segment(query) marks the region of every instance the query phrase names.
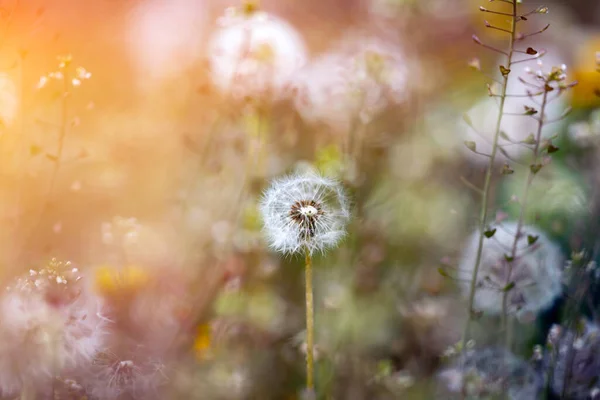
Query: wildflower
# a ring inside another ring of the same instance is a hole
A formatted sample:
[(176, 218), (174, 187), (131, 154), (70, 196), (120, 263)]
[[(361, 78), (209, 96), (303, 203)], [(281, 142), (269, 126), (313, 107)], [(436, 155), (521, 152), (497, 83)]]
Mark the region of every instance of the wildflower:
[(134, 265), (130, 265), (120, 269), (109, 266), (104, 266), (97, 268), (95, 276), (95, 284), (97, 292), (104, 295), (108, 295), (118, 293), (135, 293), (146, 286), (150, 279), (148, 272), (144, 269)]
[(357, 118), (367, 124), (389, 106), (399, 103), (406, 98), (406, 90), (408, 75), (405, 57), (396, 47), (385, 42), (367, 37), (359, 37), (348, 44), (344, 44), (338, 49), (315, 60), (300, 71), (295, 77), (294, 86), (296, 93), (294, 100), (296, 109), (308, 123), (322, 123), (337, 131), (347, 131)]
[(327, 248), (335, 246), (345, 234), (345, 226), (350, 216), (348, 201), (340, 184), (333, 180), (320, 176), (315, 173), (305, 173), (286, 177), (275, 181), (265, 192), (260, 207), (264, 222), (264, 229), (271, 248), (282, 253), (293, 253), (300, 252), (306, 249), (311, 254), (315, 251), (323, 251)]
[(231, 9), (229, 14), (221, 20), (221, 28), (212, 38), (209, 45), (209, 57), (213, 82), (223, 92), (231, 94), (236, 98), (243, 99), (250, 97), (265, 98), (263, 97), (277, 98), (284, 94), (284, 90), (288, 85), (292, 76), (306, 61), (306, 50), (302, 39), (292, 26), (278, 18), (260, 11), (246, 12)]
[[(508, 297), (509, 312), (516, 312), (518, 317), (527, 317), (549, 307), (562, 290), (562, 267), (564, 258), (558, 246), (550, 241), (542, 232), (532, 226), (524, 226), (517, 241), (516, 253), (513, 260), (509, 261), (517, 227), (515, 221), (498, 225), (492, 237), (484, 239), (474, 303), (475, 308), (493, 314), (502, 313), (503, 295), (506, 290), (510, 290)], [(460, 286), (464, 293), (470, 293), (470, 279), (474, 267), (480, 232), (476, 231), (469, 238), (459, 265)], [(507, 283), (507, 276), (512, 262), (512, 273)]]
[(201, 325), (197, 329), (197, 334), (195, 338), (193, 347), (194, 351), (199, 358), (203, 358), (207, 356), (209, 352), (211, 345), (211, 328), (210, 324), (206, 323)]
[(512, 400), (526, 400), (538, 398), (543, 384), (542, 380), (528, 364), (505, 349), (497, 347), (469, 350), (464, 354), (465, 360), (456, 360), (455, 364), (439, 373), (438, 377), (441, 391), (459, 394), (463, 386), (468, 398), (493, 398), (503, 393), (504, 389), (508, 386), (508, 397)]
[[(559, 338), (555, 337), (551, 338), (552, 332), (548, 335), (548, 342), (554, 343), (548, 353), (548, 362), (553, 369), (552, 378), (552, 388), (556, 394), (561, 395), (566, 394), (566, 398), (577, 400), (585, 400), (593, 398), (594, 385), (600, 380), (600, 330), (598, 326), (585, 320), (580, 333), (573, 330), (565, 330)], [(567, 384), (567, 391), (563, 389)]]
[(66, 370), (76, 369), (90, 361), (104, 344), (105, 321), (100, 314), (101, 302), (86, 289), (79, 271), (70, 264), (52, 260), (46, 267), (39, 270), (31, 270), (28, 275), (19, 278), (5, 290), (0, 299), (0, 363), (0, 393), (5, 394), (17, 394), (25, 385), (34, 385), (38, 388), (47, 383), (55, 376)]

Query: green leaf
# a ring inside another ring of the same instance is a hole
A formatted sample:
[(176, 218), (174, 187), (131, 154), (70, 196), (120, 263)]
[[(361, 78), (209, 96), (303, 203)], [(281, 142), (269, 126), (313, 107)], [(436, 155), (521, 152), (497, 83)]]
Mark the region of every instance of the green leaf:
[(532, 145), (537, 143), (536, 142), (535, 137), (533, 133), (531, 133), (527, 136), (528, 137), (521, 142), (523, 143)]
[(465, 113), (464, 115), (463, 113), (463, 119), (466, 124), (471, 127), (473, 126), (472, 123), (472, 121), (469, 115)]
[(511, 282), (505, 286), (502, 290), (503, 292), (507, 292), (511, 290), (515, 287), (515, 282), (513, 282), (515, 281)]
[(489, 230), (485, 231), (484, 230), (484, 235), (486, 238), (490, 238), (493, 237), (497, 230), (496, 228), (492, 229)]
[(500, 132), (500, 137), (508, 141), (512, 141), (512, 139), (505, 133), (507, 132), (501, 131)]
[(509, 175), (514, 173), (514, 171), (510, 166), (509, 164), (504, 164), (502, 168), (501, 173), (504, 175)]
[(474, 152), (476, 151), (476, 143), (473, 141), (464, 141), (465, 146), (470, 150)]
[(443, 268), (439, 267), (438, 269), (438, 273), (443, 276), (448, 278), (452, 278), (451, 277)]
[(538, 112), (535, 108), (527, 106), (524, 106), (525, 110), (525, 115), (529, 115), (529, 116), (537, 114)]
[(535, 55), (539, 53), (534, 49), (532, 47), (528, 47), (526, 51), (527, 54), (530, 55)]
[(533, 245), (538, 240), (539, 236), (528, 235), (527, 237), (528, 245)]
[(504, 257), (507, 262), (512, 262), (514, 259), (515, 258), (509, 255), (505, 254)]
[(501, 73), (503, 77), (507, 77), (511, 70), (501, 65), (499, 67)]
[(537, 163), (539, 164), (534, 164), (530, 165), (530, 169), (533, 174), (537, 174), (541, 169), (542, 168), (542, 164), (541, 164)]

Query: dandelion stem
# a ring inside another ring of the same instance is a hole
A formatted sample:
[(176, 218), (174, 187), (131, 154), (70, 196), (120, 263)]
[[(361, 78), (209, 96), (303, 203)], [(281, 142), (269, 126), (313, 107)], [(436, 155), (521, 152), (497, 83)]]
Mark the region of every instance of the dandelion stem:
[[(470, 330), (472, 321), (474, 300), (476, 291), (477, 279), (482, 256), (484, 233), (487, 222), (488, 214), (488, 203), (490, 195), (491, 179), (498, 147), (498, 140), (500, 135), (502, 119), (504, 115), (504, 106), (507, 96), (507, 87), (510, 74), (505, 74), (503, 77), (498, 116), (496, 123), (494, 138), (482, 192), (482, 201), (479, 224), (479, 239), (474, 269), (471, 279), (470, 289), (468, 303), (468, 313), (465, 325), (462, 339), (461, 354), (464, 354), (465, 349), (470, 336)], [(515, 44), (517, 16), (517, 5), (514, 1), (512, 5), (511, 22), (511, 32), (509, 46), (509, 50), (507, 54), (507, 65), (511, 65)]]
[(314, 313), (313, 298), (312, 275), (312, 260), (310, 252), (308, 248), (305, 248), (305, 286), (306, 308), (306, 342), (307, 346), (306, 351), (307, 377), (306, 375), (307, 383), (307, 389), (310, 391), (314, 390)]

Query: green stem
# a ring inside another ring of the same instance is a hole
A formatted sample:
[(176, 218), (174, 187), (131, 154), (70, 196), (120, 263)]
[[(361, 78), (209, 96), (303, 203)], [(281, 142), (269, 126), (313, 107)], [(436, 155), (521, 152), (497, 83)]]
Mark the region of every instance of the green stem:
[[(499, 113), (497, 118), (493, 143), (485, 178), (484, 187), (482, 193), (482, 202), (479, 225), (479, 239), (474, 269), (471, 279), (468, 303), (468, 314), (464, 329), (462, 340), (461, 354), (463, 353), (470, 336), (470, 329), (472, 321), (473, 307), (476, 290), (477, 278), (479, 270), (483, 248), (484, 232), (487, 221), (488, 213), (488, 204), (490, 195), (491, 179), (493, 169), (498, 148), (498, 140), (500, 135), (502, 118), (503, 118), (509, 74), (505, 74), (503, 78), (501, 95), (500, 96)], [(517, 11), (516, 0), (512, 2), (511, 30), (511, 34), (507, 59), (507, 68), (509, 68), (513, 57), (516, 33)]]
[(312, 275), (312, 260), (310, 252), (308, 248), (305, 248), (305, 287), (306, 309), (306, 342), (307, 346), (306, 351), (306, 370), (307, 389), (310, 391), (314, 390), (314, 313), (313, 298)]
[(44, 217), (48, 211), (50, 207), (63, 155), (65, 141), (68, 131), (69, 103), (69, 98), (71, 94), (70, 85), (71, 80), (69, 72), (69, 66), (65, 66), (63, 74), (63, 91), (61, 106), (61, 118), (56, 153), (50, 179), (50, 182), (44, 199), (41, 210), (36, 221), (22, 243), (17, 254), (17, 260), (21, 260), (26, 248), (35, 237)]
[[(530, 188), (535, 175), (535, 172), (530, 168), (527, 177), (523, 197), (520, 206), (519, 218), (517, 224), (517, 228), (511, 250), (510, 256), (512, 261), (508, 263), (508, 271), (505, 286), (506, 288), (510, 283), (515, 261), (517, 257), (517, 246), (522, 235), (522, 231)], [(512, 324), (508, 324), (508, 298), (510, 290), (503, 291), (502, 308), (502, 326), (506, 331), (505, 345), (510, 351), (512, 339)], [(533, 165), (537, 162), (539, 155), (542, 131), (544, 125), (543, 118), (547, 102), (548, 92), (544, 90), (543, 98), (539, 114), (541, 116), (538, 123), (536, 138), (536, 142), (533, 157)]]

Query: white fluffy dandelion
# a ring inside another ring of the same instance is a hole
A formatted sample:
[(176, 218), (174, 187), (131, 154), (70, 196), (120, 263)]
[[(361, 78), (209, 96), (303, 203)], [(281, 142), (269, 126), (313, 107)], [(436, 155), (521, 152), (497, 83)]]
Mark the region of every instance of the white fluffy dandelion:
[[(107, 351), (98, 354), (88, 371), (82, 376), (81, 381), (86, 390), (95, 398), (110, 400), (122, 398), (127, 395), (139, 399), (149, 399), (160, 398), (158, 392), (160, 387), (167, 379), (163, 371), (164, 366), (161, 362), (131, 353), (129, 357), (121, 357), (111, 352)], [(138, 349), (143, 354), (144, 349)]]
[[(508, 294), (508, 302), (509, 312), (515, 313), (520, 317), (528, 317), (550, 307), (562, 290), (561, 278), (564, 258), (558, 246), (549, 240), (544, 233), (531, 226), (524, 226), (518, 239), (515, 258), (512, 262), (512, 271), (510, 280), (514, 285)], [(496, 233), (490, 238), (484, 238), (474, 303), (475, 308), (491, 314), (500, 314), (502, 309), (504, 289), (507, 285), (507, 277), (511, 252), (517, 230), (517, 224), (513, 221), (495, 227)], [(469, 294), (471, 278), (475, 263), (480, 232), (476, 231), (469, 238), (459, 265), (459, 283), (464, 294)]]
[(221, 90), (239, 99), (248, 97), (259, 98), (279, 98), (284, 92), (293, 73), (305, 63), (307, 53), (302, 39), (293, 27), (286, 22), (276, 17), (260, 11), (247, 11), (235, 9), (229, 9), (225, 17), (221, 19), (221, 27), (209, 41), (209, 58), (213, 83)]
[(300, 252), (306, 249), (311, 254), (315, 251), (322, 251), (337, 244), (345, 234), (345, 226), (350, 217), (349, 204), (343, 189), (337, 181), (312, 173), (293, 175), (277, 180), (265, 191), (260, 208), (264, 222), (264, 230), (271, 248), (282, 253), (293, 253)]
[(538, 398), (542, 388), (543, 382), (541, 378), (530, 365), (522, 359), (517, 357), (504, 348), (492, 347), (488, 348), (471, 350), (466, 352), (464, 360), (458, 360), (450, 367), (441, 371), (438, 375), (438, 380), (440, 395), (436, 398), (455, 399), (466, 394), (468, 398), (495, 398), (506, 390), (507, 398), (514, 400), (526, 400)]
[(328, 126), (337, 131), (347, 131), (357, 119), (366, 124), (388, 107), (402, 102), (407, 96), (408, 71), (406, 59), (398, 47), (380, 40), (367, 37), (358, 37), (330, 53), (325, 54), (310, 63), (295, 76), (294, 85), (296, 92), (294, 99), (295, 107), (303, 119), (310, 123), (320, 123)]
[(49, 383), (53, 377), (65, 371), (75, 369), (89, 362), (104, 345), (105, 321), (100, 314), (100, 301), (86, 290), (82, 283), (79, 271), (68, 263), (61, 263), (54, 260), (46, 267), (39, 270), (31, 270), (28, 275), (17, 279), (14, 284), (7, 288), (0, 299), (0, 380), (0, 394), (5, 395), (17, 394), (26, 386), (38, 389)]

